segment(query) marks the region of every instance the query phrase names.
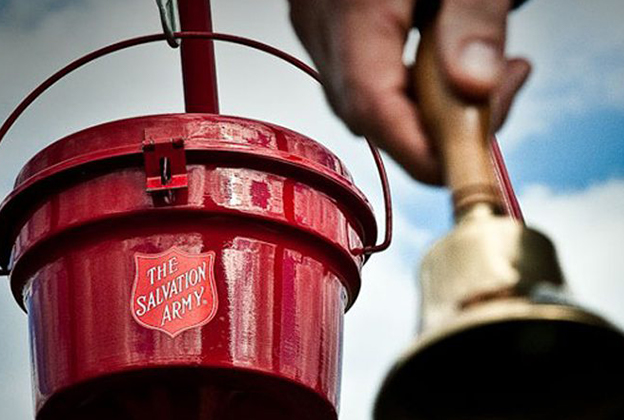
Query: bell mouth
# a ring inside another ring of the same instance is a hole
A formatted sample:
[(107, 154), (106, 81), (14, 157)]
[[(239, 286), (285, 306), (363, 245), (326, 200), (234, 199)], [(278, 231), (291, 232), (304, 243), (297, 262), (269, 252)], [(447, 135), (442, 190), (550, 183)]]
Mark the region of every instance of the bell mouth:
[(574, 306), (534, 304), (527, 302), (517, 302), (460, 316), (456, 321), (447, 327), (425, 335), (409, 350), (388, 375), (377, 398), (374, 420), (429, 420), (446, 419), (461, 420), (570, 419), (615, 420), (624, 418), (624, 335), (599, 317)]

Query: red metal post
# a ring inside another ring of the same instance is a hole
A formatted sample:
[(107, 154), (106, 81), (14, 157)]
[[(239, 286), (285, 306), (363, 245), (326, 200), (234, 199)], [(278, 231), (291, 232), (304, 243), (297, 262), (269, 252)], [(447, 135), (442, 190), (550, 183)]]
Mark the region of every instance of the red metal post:
[[(213, 41), (206, 39), (183, 39), (181, 43), (181, 56), (186, 112), (193, 113), (219, 113), (219, 108), (215, 58)], [(178, 0), (180, 24), (182, 31), (201, 31), (212, 32), (212, 25), (210, 0)]]

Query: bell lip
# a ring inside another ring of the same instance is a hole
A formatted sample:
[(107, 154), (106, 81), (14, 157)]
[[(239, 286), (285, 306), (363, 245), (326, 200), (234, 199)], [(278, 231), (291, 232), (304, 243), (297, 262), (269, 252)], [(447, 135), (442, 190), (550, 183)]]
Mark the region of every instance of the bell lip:
[(537, 321), (572, 322), (622, 333), (620, 329), (602, 317), (580, 307), (571, 304), (537, 303), (521, 298), (510, 298), (481, 304), (464, 312), (453, 321), (440, 328), (435, 328), (435, 331), (425, 332), (418, 336), (407, 349), (399, 357), (383, 380), (374, 403), (372, 419), (377, 420), (400, 419), (393, 414), (388, 415), (385, 400), (399, 371), (411, 358), (415, 354), (441, 341), (452, 334), (464, 330), (469, 327), (477, 327), (497, 324), (504, 318), (506, 322), (529, 321)]
[(450, 334), (463, 330), (468, 327), (482, 326), (498, 322), (504, 317), (506, 321), (523, 321), (542, 320), (580, 323), (604, 328), (620, 330), (602, 317), (576, 305), (568, 303), (538, 303), (522, 298), (509, 298), (476, 305), (461, 314), (453, 321), (432, 331), (422, 333), (399, 358), (401, 362), (414, 353), (432, 345)]

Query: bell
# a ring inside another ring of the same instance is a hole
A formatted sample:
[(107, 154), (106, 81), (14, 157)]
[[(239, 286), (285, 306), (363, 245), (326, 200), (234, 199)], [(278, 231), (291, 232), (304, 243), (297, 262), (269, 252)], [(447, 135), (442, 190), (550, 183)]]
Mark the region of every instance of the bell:
[(496, 419), (624, 419), (624, 394), (620, 386), (624, 375), (624, 335), (606, 320), (572, 303), (566, 296), (565, 285), (552, 243), (543, 235), (507, 217), (495, 215), (488, 205), (477, 205), (460, 218), (454, 231), (435, 245), (423, 260), (420, 279), (422, 292), (420, 336), (398, 361), (385, 380), (377, 399), (374, 420)]
[(420, 335), (389, 372), (378, 394), (374, 410), (374, 420), (459, 420), (572, 419), (611, 420), (624, 419), (624, 335), (606, 320), (575, 304), (569, 298), (553, 244), (544, 235), (503, 214), (504, 204), (490, 157), (489, 100), (476, 101), (461, 97), (450, 88), (440, 73), (435, 44), (434, 23), (422, 29), (414, 76), (414, 85), (423, 123), (441, 156), (447, 185), (453, 194), (456, 224), (452, 232), (433, 246), (422, 262), (420, 278), (422, 293)]

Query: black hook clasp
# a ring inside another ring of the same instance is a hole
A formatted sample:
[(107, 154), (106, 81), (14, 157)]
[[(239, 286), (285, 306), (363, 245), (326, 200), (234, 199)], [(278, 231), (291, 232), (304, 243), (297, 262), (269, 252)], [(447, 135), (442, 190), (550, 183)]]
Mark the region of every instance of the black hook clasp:
[(179, 31), (179, 17), (178, 13), (177, 0), (156, 0), (159, 10), (163, 31), (166, 37), (167, 44), (173, 48), (179, 48), (181, 40), (173, 35), (175, 32)]

